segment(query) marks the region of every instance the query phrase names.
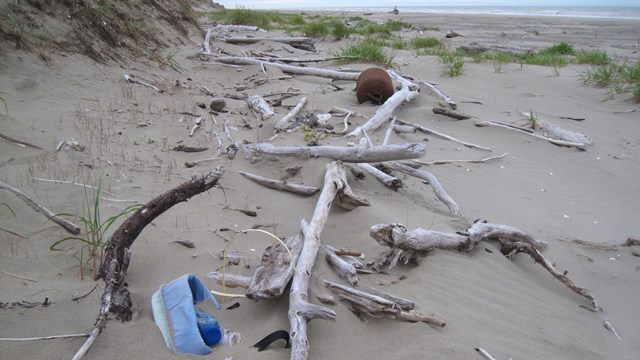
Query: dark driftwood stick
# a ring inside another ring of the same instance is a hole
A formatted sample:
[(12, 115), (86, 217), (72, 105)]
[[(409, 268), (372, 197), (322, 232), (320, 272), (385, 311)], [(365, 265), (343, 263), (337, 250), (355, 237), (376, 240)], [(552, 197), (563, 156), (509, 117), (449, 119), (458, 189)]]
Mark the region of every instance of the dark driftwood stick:
[(35, 201), (25, 193), (18, 189), (10, 185), (0, 181), (0, 189), (4, 189), (9, 191), (13, 193), (22, 200), (26, 203), (37, 212), (43, 214), (53, 222), (61, 226), (66, 230), (74, 235), (78, 235), (81, 231), (80, 227), (69, 221), (56, 215), (45, 207), (39, 203)]
[(454, 118), (454, 119), (461, 120), (469, 119), (471, 117), (470, 116), (450, 110), (443, 108), (434, 108), (432, 109), (433, 113), (443, 115)]
[(102, 298), (102, 306), (95, 326), (90, 336), (76, 354), (72, 360), (81, 359), (86, 353), (105, 327), (109, 312), (116, 313), (118, 317), (128, 321), (131, 317), (131, 302), (128, 290), (123, 286), (126, 273), (128, 268), (130, 255), (129, 249), (137, 237), (149, 223), (176, 204), (185, 201), (194, 196), (215, 187), (224, 173), (221, 169), (215, 168), (206, 176), (186, 182), (154, 198), (147, 204), (139, 209), (122, 224), (113, 235), (108, 245), (103, 262), (97, 275), (104, 280), (106, 285)]

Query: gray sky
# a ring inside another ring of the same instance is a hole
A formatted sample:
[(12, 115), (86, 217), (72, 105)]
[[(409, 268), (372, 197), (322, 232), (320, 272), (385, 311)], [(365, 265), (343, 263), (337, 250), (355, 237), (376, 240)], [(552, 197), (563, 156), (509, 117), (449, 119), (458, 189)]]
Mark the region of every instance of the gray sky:
[(221, 3), (227, 8), (234, 8), (241, 6), (252, 8), (282, 8), (339, 7), (402, 6), (512, 6), (516, 5), (523, 6), (636, 6), (640, 7), (640, 0), (520, 0), (435, 0), (362, 0), (352, 0), (348, 1), (342, 0), (231, 0), (227, 1), (213, 0)]

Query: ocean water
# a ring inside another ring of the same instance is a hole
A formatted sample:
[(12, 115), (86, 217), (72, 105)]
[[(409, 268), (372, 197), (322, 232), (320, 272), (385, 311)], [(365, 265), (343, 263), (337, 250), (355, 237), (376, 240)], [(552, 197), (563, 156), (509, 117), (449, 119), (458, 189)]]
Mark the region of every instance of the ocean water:
[[(506, 15), (547, 16), (592, 18), (615, 19), (625, 19), (640, 20), (640, 7), (559, 7), (513, 6), (504, 6), (500, 7), (482, 6), (398, 6), (399, 13), (408, 12), (443, 13), (450, 14), (483, 14)], [(370, 7), (316, 8), (315, 10), (351, 11), (362, 12), (386, 12), (390, 11), (394, 8), (392, 7)], [(640, 21), (638, 25), (640, 29)]]

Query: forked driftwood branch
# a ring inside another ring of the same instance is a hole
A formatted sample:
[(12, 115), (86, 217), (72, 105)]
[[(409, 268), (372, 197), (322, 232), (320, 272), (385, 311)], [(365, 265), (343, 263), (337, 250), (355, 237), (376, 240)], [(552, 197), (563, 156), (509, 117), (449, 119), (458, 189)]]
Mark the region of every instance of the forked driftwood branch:
[(266, 142), (244, 144), (245, 154), (249, 160), (256, 160), (260, 154), (287, 156), (293, 156), (305, 159), (317, 157), (323, 157), (346, 162), (365, 163), (420, 158), (424, 156), (426, 152), (426, 147), (418, 143), (410, 143), (399, 145), (393, 145), (366, 147), (324, 146), (300, 146), (278, 147)]
[(510, 125), (499, 122), (493, 121), (481, 121), (474, 124), (478, 127), (495, 126), (504, 128), (523, 133), (541, 139), (545, 140), (555, 145), (559, 146), (570, 147), (574, 147), (580, 150), (586, 150), (587, 144), (579, 142), (575, 142), (556, 139), (526, 131)]
[(530, 255), (533, 260), (538, 263), (556, 278), (574, 292), (584, 297), (590, 301), (594, 311), (599, 309), (597, 302), (588, 290), (577, 286), (570, 278), (556, 270), (552, 262), (545, 257), (539, 250), (547, 245), (547, 243), (536, 239), (524, 232), (511, 226), (489, 223), (482, 221), (477, 221), (467, 229), (467, 233), (446, 233), (418, 228), (410, 231), (403, 224), (380, 224), (370, 227), (370, 236), (380, 244), (404, 252), (403, 256), (407, 261), (413, 259), (416, 254), (422, 254), (435, 249), (466, 251), (472, 250), (478, 243), (492, 239), (500, 240), (501, 252), (508, 257), (521, 252)]
[(304, 75), (321, 77), (334, 79), (335, 80), (345, 80), (356, 81), (356, 80), (360, 73), (358, 72), (343, 72), (332, 70), (322, 69), (316, 68), (295, 66), (266, 61), (248, 57), (218, 57), (211, 60), (222, 63), (236, 65), (257, 65), (272, 66), (280, 69), (285, 73), (297, 75)]
[(309, 303), (308, 298), (308, 288), (317, 253), (321, 244), (320, 236), (328, 217), (332, 203), (336, 197), (350, 197), (352, 193), (347, 183), (345, 170), (341, 162), (335, 161), (327, 164), (323, 188), (316, 205), (313, 216), (305, 231), (303, 247), (294, 274), (290, 292), (288, 316), (290, 323), (290, 330), (292, 345), (291, 360), (302, 360), (308, 358), (309, 344), (307, 333), (307, 322), (316, 318), (335, 319), (335, 312), (325, 307)]
[(128, 268), (130, 256), (130, 248), (137, 237), (149, 223), (176, 204), (187, 200), (192, 197), (216, 186), (223, 173), (221, 169), (215, 168), (208, 175), (184, 183), (156, 197), (133, 213), (114, 233), (107, 247), (104, 259), (98, 274), (105, 282), (106, 286), (102, 298), (101, 309), (94, 328), (89, 337), (75, 355), (73, 360), (81, 359), (88, 351), (105, 327), (109, 313), (115, 313), (117, 317), (126, 320), (131, 320), (132, 306), (129, 292), (124, 285), (124, 279)]
[(61, 217), (56, 215), (44, 206), (34, 200), (29, 196), (25, 193), (18, 189), (10, 185), (0, 181), (0, 189), (4, 189), (14, 193), (14, 194), (37, 212), (46, 216), (50, 220), (55, 223), (61, 226), (66, 230), (74, 235), (78, 235), (81, 231), (80, 227), (69, 221)]

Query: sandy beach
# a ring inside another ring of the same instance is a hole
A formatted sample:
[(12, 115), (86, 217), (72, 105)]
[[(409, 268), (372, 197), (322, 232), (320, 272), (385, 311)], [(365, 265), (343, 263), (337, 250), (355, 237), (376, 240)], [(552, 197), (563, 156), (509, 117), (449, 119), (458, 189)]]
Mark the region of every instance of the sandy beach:
[[(498, 241), (483, 242), (470, 252), (436, 250), (419, 258), (417, 264), (399, 265), (383, 274), (359, 274), (359, 289), (366, 291), (371, 286), (415, 302), (417, 312), (440, 315), (448, 324), (443, 328), (391, 319), (357, 318), (342, 302), (330, 307), (336, 312), (336, 321), (314, 320), (308, 323), (310, 359), (482, 359), (475, 349), (481, 347), (498, 359), (637, 359), (640, 352), (640, 256), (640, 247), (619, 246), (629, 238), (640, 239), (640, 126), (639, 105), (628, 95), (609, 96), (606, 89), (582, 85), (579, 74), (591, 66), (574, 64), (557, 68), (531, 65), (476, 63), (469, 57), (460, 77), (442, 77), (444, 66), (436, 56), (417, 56), (413, 50), (393, 50), (398, 71), (434, 84), (459, 105), (456, 110), (472, 118), (458, 121), (431, 111), (446, 104), (423, 85), (418, 98), (395, 109), (395, 117), (492, 150), (487, 152), (424, 133), (391, 134), (389, 144), (422, 143), (428, 148), (423, 162), (442, 160), (474, 160), (507, 154), (504, 158), (483, 163), (456, 162), (422, 167), (435, 175), (464, 215), (452, 216), (427, 183), (394, 171), (404, 186), (394, 191), (368, 174), (360, 180), (347, 170), (349, 186), (372, 205), (349, 211), (333, 206), (321, 236), (322, 244), (363, 252), (369, 262), (386, 250), (368, 235), (372, 224), (402, 223), (410, 229), (421, 228), (453, 233), (465, 231), (476, 219), (513, 226), (550, 245), (542, 253), (579, 286), (589, 290), (603, 311), (586, 311), (589, 302), (566, 287), (523, 253), (509, 259), (500, 253)], [(186, 37), (168, 29), (165, 36), (173, 60), (185, 70), (181, 73), (141, 57), (99, 63), (80, 53), (53, 51), (46, 63), (37, 51), (16, 50), (13, 43), (0, 39), (0, 98), (0, 133), (42, 148), (23, 147), (0, 138), (0, 180), (25, 192), (55, 213), (84, 214), (93, 191), (78, 185), (48, 181), (55, 180), (98, 186), (109, 192), (99, 204), (103, 220), (136, 203), (143, 205), (159, 194), (219, 166), (225, 170), (220, 186), (177, 205), (153, 221), (135, 241), (126, 280), (133, 301), (133, 321), (110, 320), (84, 359), (168, 359), (177, 357), (167, 349), (152, 316), (151, 297), (159, 286), (187, 273), (195, 274), (212, 290), (223, 291), (207, 274), (221, 269), (223, 262), (216, 255), (233, 239), (228, 249), (248, 256), (225, 271), (251, 277), (271, 237), (255, 233), (234, 235), (234, 231), (259, 227), (283, 238), (300, 232), (300, 219), (311, 220), (319, 195), (309, 197), (268, 189), (242, 178), (240, 171), (322, 188), (327, 158), (262, 157), (251, 163), (240, 150), (233, 160), (216, 148), (215, 132), (223, 139), (222, 151), (231, 144), (222, 126), (227, 121), (233, 141), (266, 141), (276, 134), (274, 126), (305, 95), (309, 100), (303, 112), (328, 112), (335, 106), (372, 117), (379, 106), (356, 103), (355, 83), (310, 76), (288, 76), (275, 67), (225, 65), (200, 56), (204, 33), (191, 26)], [(92, 280), (92, 262), (87, 259), (80, 279), (79, 243), (67, 242), (52, 252), (50, 246), (68, 234), (8, 191), (0, 190), (0, 338), (36, 337), (91, 332), (100, 308), (105, 282)], [(637, 62), (640, 58), (640, 28), (637, 21), (569, 18), (377, 13), (367, 17), (372, 20), (400, 19), (433, 30), (403, 32), (402, 37), (426, 36), (442, 39), (451, 48), (471, 44), (523, 47), (538, 50), (563, 41), (578, 49), (602, 49), (617, 59)], [(204, 305), (224, 327), (240, 334), (242, 340), (234, 346), (218, 345), (208, 359), (288, 359), (291, 351), (278, 342), (259, 354), (252, 345), (274, 330), (289, 330), (287, 291), (281, 299), (257, 302), (244, 298), (219, 298), (223, 310)], [(476, 127), (481, 120), (524, 125), (527, 112), (569, 131), (584, 133), (594, 141), (584, 150), (556, 146), (544, 140), (499, 127)], [(319, 58), (345, 45), (348, 40), (316, 39), (316, 53), (269, 41), (246, 45), (227, 44), (214, 32), (211, 42), (212, 57), (269, 52), (284, 57)], [(71, 359), (85, 338), (32, 341), (0, 341), (1, 359)], [(237, 95), (265, 95), (286, 92), (298, 93), (272, 108), (277, 115), (261, 122)], [(327, 262), (321, 248), (311, 275), (309, 301), (328, 292), (321, 280), (345, 283)], [(306, 145), (303, 131), (279, 133), (270, 143), (276, 146)], [(329, 61), (307, 66), (361, 71), (376, 65), (364, 63), (339, 64)], [(203, 93), (201, 85), (226, 101), (225, 111), (212, 115), (207, 108), (212, 96)], [(360, 139), (331, 135), (320, 138), (321, 145), (345, 146)], [(149, 82), (164, 92), (124, 81), (124, 73)], [(51, 304), (29, 308), (5, 306), (15, 302), (42, 302), (46, 298)], [(367, 135), (376, 146), (384, 140), (386, 126)], [(210, 148), (197, 154), (172, 150), (179, 145)], [(616, 246), (607, 251), (578, 244), (574, 240)], [(70, 138), (83, 145), (83, 150), (57, 146)], [(365, 123), (367, 118), (351, 116), (349, 130)], [(334, 116), (329, 122), (336, 130), (343, 127), (343, 118)], [(196, 116), (203, 115), (204, 123), (190, 136)], [(184, 162), (216, 157), (189, 169)], [(466, 36), (444, 40), (450, 29)], [(270, 31), (259, 36), (287, 36), (283, 31)], [(194, 248), (183, 247), (175, 240), (192, 240)], [(302, 166), (296, 175), (285, 170), (291, 166)], [(621, 339), (604, 326), (607, 319)], [(243, 294), (243, 288), (226, 289), (230, 293)], [(256, 211), (254, 218), (238, 210)]]

